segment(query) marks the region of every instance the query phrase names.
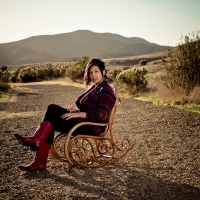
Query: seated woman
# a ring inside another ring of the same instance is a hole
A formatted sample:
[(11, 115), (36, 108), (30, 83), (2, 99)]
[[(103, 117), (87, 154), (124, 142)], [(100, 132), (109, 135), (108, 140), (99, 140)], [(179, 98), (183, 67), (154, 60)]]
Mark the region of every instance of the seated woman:
[[(36, 153), (35, 160), (27, 166), (18, 166), (22, 170), (31, 172), (34, 171), (42, 171), (46, 169), (46, 164), (49, 150), (54, 138), (54, 131), (62, 132), (67, 134), (72, 127), (78, 123), (86, 121), (101, 123), (107, 123), (109, 119), (109, 115), (116, 102), (116, 97), (113, 90), (106, 80), (106, 75), (105, 66), (104, 62), (98, 59), (91, 59), (88, 63), (85, 69), (84, 80), (87, 88), (92, 81), (95, 84), (83, 94), (77, 98), (76, 103), (77, 108), (70, 107), (64, 108), (54, 104), (50, 104), (48, 107), (43, 120), (33, 136), (29, 137), (23, 137), (18, 134), (14, 134), (19, 143), (25, 146), (28, 146), (37, 151)], [(76, 129), (74, 135), (80, 134), (84, 134), (98, 136), (105, 131), (105, 127), (101, 126), (95, 126), (85, 125)]]

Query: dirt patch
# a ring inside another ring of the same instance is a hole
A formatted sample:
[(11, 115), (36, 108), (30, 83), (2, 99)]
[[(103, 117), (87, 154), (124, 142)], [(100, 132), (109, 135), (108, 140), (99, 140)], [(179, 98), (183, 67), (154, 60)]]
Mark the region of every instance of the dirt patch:
[(18, 97), (18, 96), (22, 95), (26, 95), (28, 93), (32, 94), (37, 93), (38, 93), (38, 90), (29, 88), (30, 87), (23, 87), (19, 86), (23, 84), (15, 84), (17, 85), (11, 84), (14, 85), (14, 89), (15, 88), (12, 93), (12, 94), (8, 100), (10, 102), (16, 102)]
[(49, 85), (45, 84), (24, 84), (22, 85), (16, 85), (8, 101), (0, 103), (0, 145), (1, 151), (0, 156), (1, 160), (0, 167), (1, 172), (0, 199), (103, 199), (111, 199), (174, 200), (198, 200), (200, 196), (200, 165), (199, 161), (200, 145), (200, 115), (168, 106), (156, 106), (147, 102), (138, 101), (131, 99), (121, 99), (122, 103), (118, 108), (117, 115), (114, 124), (114, 133), (115, 139), (120, 141), (125, 137), (137, 142), (135, 148), (124, 158), (117, 163), (108, 167), (93, 169), (81, 169), (53, 160), (49, 157), (47, 170), (41, 173), (29, 173), (23, 172), (18, 169), (18, 165), (25, 164), (29, 164), (34, 158), (34, 153), (28, 148), (20, 146), (12, 135), (17, 132), (23, 135), (31, 135), (35, 130), (41, 121), (47, 106), (52, 103), (57, 104), (61, 106), (72, 105), (75, 100), (85, 89), (71, 86), (63, 86), (56, 84)]
[(0, 114), (0, 119), (3, 120), (1, 119), (15, 118), (24, 117), (22, 118), (27, 117), (35, 116), (42, 113), (40, 111), (28, 112), (19, 112), (15, 113), (15, 112), (2, 111)]

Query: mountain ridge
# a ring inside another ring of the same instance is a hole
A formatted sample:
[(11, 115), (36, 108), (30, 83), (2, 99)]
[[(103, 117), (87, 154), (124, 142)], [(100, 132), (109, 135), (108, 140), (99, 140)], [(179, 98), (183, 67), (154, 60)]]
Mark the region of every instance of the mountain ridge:
[(83, 56), (95, 57), (97, 55), (102, 55), (101, 58), (108, 57), (112, 58), (117, 56), (138, 55), (152, 53), (165, 50), (170, 46), (162, 46), (157, 44), (151, 43), (146, 40), (142, 38), (136, 37), (132, 37), (128, 38), (117, 34), (109, 33), (97, 33), (87, 30), (78, 30), (76, 31), (67, 33), (63, 33), (52, 35), (44, 35), (34, 36), (21, 40), (13, 42), (0, 44), (0, 65), (6, 65), (25, 64), (43, 62), (60, 62), (68, 60), (70, 58), (75, 58), (79, 59)]

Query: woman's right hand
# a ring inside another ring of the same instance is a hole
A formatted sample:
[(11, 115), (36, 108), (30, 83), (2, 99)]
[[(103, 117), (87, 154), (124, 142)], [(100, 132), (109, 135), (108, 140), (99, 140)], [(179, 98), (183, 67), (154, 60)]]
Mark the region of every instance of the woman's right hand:
[(66, 113), (61, 116), (62, 119), (66, 119), (67, 120), (73, 118), (86, 118), (86, 113), (84, 112), (76, 112), (72, 113)]

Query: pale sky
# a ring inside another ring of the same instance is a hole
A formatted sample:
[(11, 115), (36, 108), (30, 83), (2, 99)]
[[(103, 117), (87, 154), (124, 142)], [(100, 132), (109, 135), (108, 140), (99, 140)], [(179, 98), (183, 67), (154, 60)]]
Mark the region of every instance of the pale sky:
[(32, 36), (43, 35), (51, 35), (72, 32), (78, 30), (88, 30), (99, 33), (106, 33), (104, 32), (115, 33), (127, 37), (140, 37), (150, 42), (162, 45), (176, 46), (180, 41), (181, 37), (198, 30), (200, 32), (200, 0), (0, 0), (0, 43), (4, 43), (21, 40)]

